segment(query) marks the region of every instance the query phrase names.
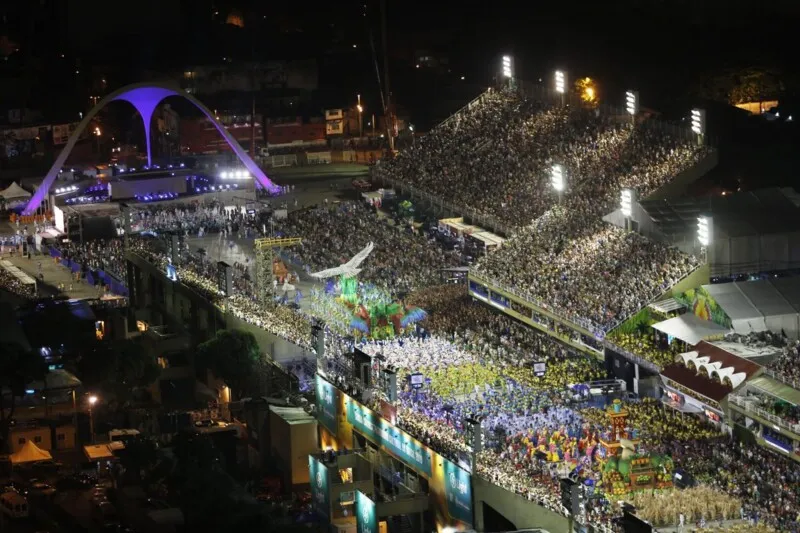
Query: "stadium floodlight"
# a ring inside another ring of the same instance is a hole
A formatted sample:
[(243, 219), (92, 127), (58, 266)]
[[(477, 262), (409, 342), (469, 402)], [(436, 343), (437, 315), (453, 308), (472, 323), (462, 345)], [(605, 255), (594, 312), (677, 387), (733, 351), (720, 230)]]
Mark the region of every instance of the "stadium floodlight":
[(632, 215), (632, 209), (634, 193), (633, 189), (623, 189), (621, 192), (621, 212), (626, 218), (630, 218)]
[(566, 85), (567, 85), (565, 72), (558, 70), (555, 73), (555, 88), (556, 92), (562, 94), (562, 95), (566, 93)]
[(698, 240), (703, 247), (708, 247), (712, 241), (713, 231), (713, 221), (712, 217), (704, 215), (698, 216), (697, 233)]
[(502, 58), (502, 73), (503, 77), (508, 78), (513, 78), (512, 58), (505, 54)]
[(691, 128), (694, 133), (701, 136), (705, 134), (706, 122), (706, 115), (705, 110), (699, 109), (691, 109)]
[(626, 110), (630, 115), (634, 116), (638, 113), (639, 107), (639, 95), (637, 91), (626, 91)]
[(551, 176), (551, 182), (554, 189), (560, 194), (564, 189), (564, 171), (562, 165), (558, 164), (552, 165)]
[(228, 172), (222, 172), (220, 175), (221, 179), (228, 179)]

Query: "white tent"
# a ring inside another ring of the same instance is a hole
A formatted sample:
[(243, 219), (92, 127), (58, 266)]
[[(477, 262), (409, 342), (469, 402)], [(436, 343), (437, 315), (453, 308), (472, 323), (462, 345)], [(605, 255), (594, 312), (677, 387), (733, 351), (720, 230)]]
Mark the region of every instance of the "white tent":
[(675, 337), (685, 342), (690, 345), (695, 345), (701, 341), (716, 338), (720, 338), (725, 334), (729, 332), (729, 330), (713, 322), (700, 319), (692, 313), (687, 313), (671, 318), (653, 325), (652, 327), (670, 336)]
[(4, 190), (0, 191), (0, 195), (7, 201), (18, 200), (26, 199), (31, 197), (31, 193), (28, 192), (15, 182), (8, 187)]
[(11, 454), (10, 457), (12, 464), (16, 465), (17, 464), (43, 461), (52, 459), (51, 455), (48, 451), (40, 449), (32, 440), (27, 440), (21, 449), (15, 453)]
[(733, 329), (737, 333), (745, 335), (754, 332), (762, 332), (768, 329), (766, 321), (763, 315), (743, 293), (738, 287), (738, 283), (732, 282), (703, 286), (730, 318)]

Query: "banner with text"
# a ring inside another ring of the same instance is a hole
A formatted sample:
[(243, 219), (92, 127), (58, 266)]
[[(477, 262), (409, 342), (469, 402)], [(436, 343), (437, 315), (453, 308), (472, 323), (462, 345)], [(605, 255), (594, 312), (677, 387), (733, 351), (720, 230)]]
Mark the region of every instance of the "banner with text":
[(357, 533), (378, 533), (378, 523), (375, 502), (368, 496), (360, 491), (356, 492), (356, 507)]
[(316, 393), (318, 412), (318, 421), (327, 429), (334, 434), (337, 434), (338, 424), (337, 420), (338, 414), (337, 408), (338, 404), (337, 400), (338, 390), (332, 384), (323, 379), (317, 373), (316, 378)]
[(347, 419), (354, 429), (405, 462), (413, 468), (427, 477), (431, 477), (431, 452), (423, 445), (404, 432), (397, 428), (368, 408), (356, 402), (351, 399), (347, 403)]
[(471, 475), (450, 461), (442, 457), (445, 483), (445, 492), (448, 510), (450, 517), (465, 523), (471, 525), (473, 516), (471, 486)]
[(330, 509), (330, 492), (328, 468), (313, 456), (309, 455), (309, 477), (314, 509), (318, 511), (322, 516), (329, 517)]

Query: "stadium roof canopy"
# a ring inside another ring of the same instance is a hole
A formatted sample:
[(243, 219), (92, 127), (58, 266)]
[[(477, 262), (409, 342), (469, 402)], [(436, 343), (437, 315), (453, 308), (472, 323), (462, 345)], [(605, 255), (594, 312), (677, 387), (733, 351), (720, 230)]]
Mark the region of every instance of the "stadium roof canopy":
[(707, 285), (703, 286), (730, 318), (735, 333), (744, 334), (769, 330), (777, 334), (782, 334), (795, 339), (800, 338), (800, 278), (790, 277), (788, 278), (774, 278), (762, 280)]
[(800, 268), (800, 196), (791, 188), (770, 188), (761, 190), (700, 198), (678, 198), (655, 200), (641, 200), (639, 204), (663, 239), (687, 251), (696, 243), (697, 223), (698, 216), (702, 214), (713, 218), (713, 233), (708, 255), (712, 276), (727, 277)]

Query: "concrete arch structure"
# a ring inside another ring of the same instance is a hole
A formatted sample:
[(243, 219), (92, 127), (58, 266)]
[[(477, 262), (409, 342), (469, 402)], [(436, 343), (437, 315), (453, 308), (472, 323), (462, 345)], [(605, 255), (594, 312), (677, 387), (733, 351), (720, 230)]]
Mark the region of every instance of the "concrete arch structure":
[(274, 191), (278, 188), (264, 173), (208, 108), (193, 96), (178, 87), (169, 84), (149, 83), (141, 83), (126, 86), (108, 95), (98, 102), (85, 116), (71, 136), (35, 193), (24, 210), (24, 214), (33, 214), (41, 204), (74, 146), (93, 118), (111, 102), (125, 101), (133, 105), (143, 118), (148, 162), (148, 166), (152, 164), (150, 131), (153, 112), (164, 99), (173, 96), (183, 97), (204, 113), (215, 127), (260, 186), (270, 191)]

